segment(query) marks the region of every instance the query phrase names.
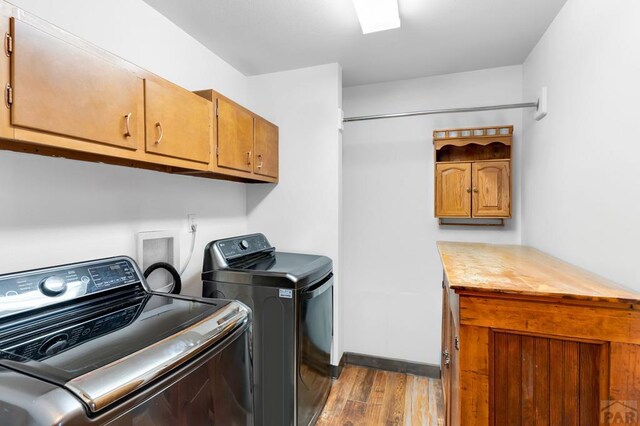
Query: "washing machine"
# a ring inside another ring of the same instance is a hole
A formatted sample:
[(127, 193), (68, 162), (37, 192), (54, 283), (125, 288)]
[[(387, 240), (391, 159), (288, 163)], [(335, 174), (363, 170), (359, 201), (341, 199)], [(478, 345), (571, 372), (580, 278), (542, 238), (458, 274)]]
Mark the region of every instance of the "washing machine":
[(251, 312), (245, 305), (236, 301), (193, 298), (152, 292), (134, 261), (127, 257), (116, 257), (3, 275), (0, 275), (0, 424), (5, 425), (211, 425), (253, 425), (252, 369), (250, 348)]

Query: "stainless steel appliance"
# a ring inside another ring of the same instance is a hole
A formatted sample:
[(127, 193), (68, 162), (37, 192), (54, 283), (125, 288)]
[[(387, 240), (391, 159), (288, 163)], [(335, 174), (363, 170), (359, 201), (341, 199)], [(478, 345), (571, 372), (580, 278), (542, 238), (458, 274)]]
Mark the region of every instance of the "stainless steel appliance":
[(330, 359), (333, 331), (333, 283), (332, 262), (329, 257), (278, 252), (261, 233), (211, 242), (205, 249), (203, 272), (203, 296), (208, 297), (237, 299), (248, 305), (254, 313), (253, 342), (256, 425), (273, 426), (307, 425), (315, 422), (325, 403), (331, 386)]
[(251, 317), (248, 308), (240, 302), (214, 299), (197, 300), (171, 295), (152, 293), (134, 261), (126, 257), (118, 257), (0, 276), (0, 417), (1, 425), (75, 425), (98, 424), (129, 425), (253, 425), (250, 342)]

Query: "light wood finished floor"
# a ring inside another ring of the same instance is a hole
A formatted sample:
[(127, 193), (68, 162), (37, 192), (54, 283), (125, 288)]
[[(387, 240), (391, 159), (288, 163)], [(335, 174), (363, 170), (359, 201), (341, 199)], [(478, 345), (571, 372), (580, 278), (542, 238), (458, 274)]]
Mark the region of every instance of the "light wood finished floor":
[(316, 426), (395, 425), (407, 425), (418, 426), (422, 425), (437, 426), (444, 424), (444, 414), (441, 384), (440, 380), (355, 366), (346, 365), (340, 377), (334, 384), (325, 407)]

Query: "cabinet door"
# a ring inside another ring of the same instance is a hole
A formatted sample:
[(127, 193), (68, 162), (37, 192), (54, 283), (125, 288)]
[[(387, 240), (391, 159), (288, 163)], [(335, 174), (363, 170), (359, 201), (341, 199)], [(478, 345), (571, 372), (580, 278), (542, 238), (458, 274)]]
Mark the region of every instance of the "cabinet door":
[(473, 163), (473, 217), (493, 217), (501, 218), (510, 217), (511, 213), (510, 202), (510, 165), (509, 161), (492, 161), (490, 162), (481, 162)]
[(218, 98), (217, 112), (218, 145), (218, 166), (237, 170), (251, 172), (252, 170), (254, 135), (254, 117), (250, 112), (232, 102), (222, 98)]
[(451, 373), (450, 375), (451, 351), (450, 347), (452, 323), (448, 298), (448, 289), (443, 280), (442, 320), (442, 330), (441, 353), (441, 378), (444, 400), (446, 424), (450, 424), (450, 408), (451, 392), (450, 383)]
[(278, 177), (278, 144), (278, 127), (267, 121), (261, 118), (255, 118), (255, 147), (254, 145), (255, 154), (254, 173), (276, 178)]
[(453, 164), (436, 164), (436, 186), (435, 191), (436, 217), (461, 217), (466, 218), (471, 217), (471, 163), (457, 163)]
[(461, 425), (461, 405), (460, 372), (459, 349), (458, 341), (460, 332), (452, 313), (451, 312), (450, 319), (451, 324), (450, 341), (450, 379), (449, 412), (448, 416), (450, 425)]
[(146, 131), (146, 152), (205, 163), (209, 163), (211, 154), (213, 109), (210, 101), (168, 82), (158, 80), (146, 79), (145, 84)]
[(96, 55), (72, 45), (17, 19), (11, 18), (14, 47), (11, 56), (11, 85), (13, 89), (13, 103), (11, 107), (11, 122), (14, 126), (127, 148), (136, 149), (143, 132), (138, 123), (142, 113), (143, 93), (143, 80), (129, 70), (121, 68)]

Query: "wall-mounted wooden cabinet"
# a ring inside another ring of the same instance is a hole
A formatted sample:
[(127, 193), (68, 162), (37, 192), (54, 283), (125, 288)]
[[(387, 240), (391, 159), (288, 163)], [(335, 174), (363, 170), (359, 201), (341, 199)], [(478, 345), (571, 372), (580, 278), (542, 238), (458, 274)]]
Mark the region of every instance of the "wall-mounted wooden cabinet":
[(228, 98), (213, 90), (203, 90), (195, 93), (212, 102), (215, 109), (214, 132), (214, 154), (209, 167), (209, 173), (222, 173), (241, 179), (274, 183), (278, 181), (279, 131), (277, 126), (254, 113)]
[(502, 219), (511, 217), (511, 164), (512, 126), (493, 127), (466, 129), (436, 130), (434, 133), (435, 161), (435, 216), (439, 218), (495, 218)]
[[(0, 0), (0, 32), (6, 33), (4, 48), (6, 55), (0, 55), (0, 75), (4, 80), (6, 109), (0, 110), (0, 149), (108, 163), (211, 178), (253, 182), (278, 182), (278, 128), (248, 110), (216, 93), (210, 97), (195, 94), (65, 32), (44, 21)], [(216, 118), (216, 109), (221, 113)]]

